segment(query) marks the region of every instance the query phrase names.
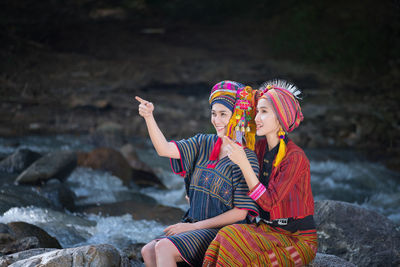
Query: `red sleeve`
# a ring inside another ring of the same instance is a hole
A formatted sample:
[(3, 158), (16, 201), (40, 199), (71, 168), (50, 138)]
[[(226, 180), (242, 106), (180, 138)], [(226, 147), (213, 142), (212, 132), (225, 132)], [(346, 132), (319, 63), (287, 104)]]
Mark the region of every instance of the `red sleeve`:
[(303, 174), (307, 169), (308, 159), (307, 161), (303, 153), (299, 152), (295, 152), (288, 155), (287, 154), (287, 158), (283, 160), (277, 170), (273, 170), (271, 178), (267, 189), (263, 184), (260, 183), (251, 190), (248, 194), (251, 198), (257, 202), (260, 207), (266, 211), (269, 211), (285, 198), (289, 192), (293, 189), (295, 185)]

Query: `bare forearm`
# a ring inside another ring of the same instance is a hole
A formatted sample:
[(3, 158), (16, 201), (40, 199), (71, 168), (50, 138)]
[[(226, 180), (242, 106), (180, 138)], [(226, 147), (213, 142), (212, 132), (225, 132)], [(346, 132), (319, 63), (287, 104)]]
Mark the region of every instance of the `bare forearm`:
[(234, 208), (230, 210), (225, 212), (224, 213), (212, 218), (194, 223), (197, 229), (216, 228), (222, 227), (231, 224), (235, 223), (242, 220), (246, 218), (247, 212), (247, 210), (237, 209), (239, 208)]
[(146, 125), (149, 133), (150, 138), (157, 152), (160, 156), (178, 159), (180, 158), (179, 152), (175, 144), (167, 141), (164, 135), (159, 128), (153, 116), (152, 116), (145, 118)]
[(259, 182), (259, 180), (252, 167), (249, 161), (247, 159), (241, 163), (240, 164), (239, 166), (241, 170), (247, 184), (247, 185), (251, 191)]

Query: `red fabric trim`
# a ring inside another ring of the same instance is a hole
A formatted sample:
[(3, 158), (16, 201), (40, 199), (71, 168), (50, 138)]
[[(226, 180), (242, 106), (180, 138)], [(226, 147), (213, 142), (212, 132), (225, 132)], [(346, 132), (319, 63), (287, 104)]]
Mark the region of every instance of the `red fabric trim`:
[(236, 206), (234, 207), (242, 210), (246, 210), (254, 213), (257, 215), (254, 215), (250, 213), (249, 213), (251, 217), (255, 217), (259, 216), (259, 213), (254, 210), (253, 210), (246, 208), (241, 208)]
[(218, 162), (214, 164), (209, 164), (208, 163), (207, 168), (212, 169), (214, 169), (216, 166)]
[(219, 155), (222, 143), (222, 138), (218, 137), (218, 138), (215, 144), (214, 145), (214, 146), (209, 158), (210, 161), (218, 160), (219, 159)]
[(175, 144), (179, 152), (180, 158), (180, 160), (182, 171), (178, 173), (177, 171), (176, 173), (172, 165), (172, 158), (170, 158), (170, 165), (173, 172), (174, 173), (183, 177), (187, 176), (186, 175), (186, 171), (184, 169), (182, 161), (181, 151), (180, 151), (178, 146), (175, 141), (170, 141)]

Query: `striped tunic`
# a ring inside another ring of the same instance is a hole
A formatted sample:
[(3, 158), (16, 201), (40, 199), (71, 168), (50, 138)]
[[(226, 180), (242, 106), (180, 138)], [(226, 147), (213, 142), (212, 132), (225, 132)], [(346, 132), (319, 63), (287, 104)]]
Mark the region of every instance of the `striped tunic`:
[(257, 143), (256, 150), (261, 169), (261, 182), (248, 193), (257, 203), (263, 211), (260, 214), (261, 218), (269, 221), (281, 218), (290, 218), (288, 225), (280, 226), (262, 221), (258, 224), (236, 224), (224, 227), (219, 232), (208, 248), (202, 266), (301, 266), (309, 264), (317, 253), (317, 235), (313, 219), (314, 205), (310, 182), (310, 174), (309, 163), (303, 151), (291, 141), (287, 141), (287, 149), (285, 157), (277, 168), (273, 167), (271, 174), (269, 168), (270, 160), (269, 153), (276, 154), (278, 147), (265, 154), (266, 144), (265, 139)]
[[(205, 220), (219, 215), (235, 207), (248, 210), (251, 216), (258, 216), (258, 208), (256, 204), (247, 194), (249, 190), (239, 167), (235, 164), (227, 157), (225, 157), (217, 161), (210, 161), (209, 157), (216, 141), (219, 137), (216, 135), (211, 135), (199, 134), (191, 138), (175, 142), (180, 153), (180, 159), (171, 159), (172, 171), (185, 177), (185, 181), (187, 192), (190, 202), (190, 207), (184, 219), (188, 221), (196, 221)], [(187, 232), (172, 236), (167, 238), (176, 246), (184, 260), (192, 266), (201, 266), (206, 249), (217, 233), (219, 229), (202, 229), (199, 230)], [(245, 148), (246, 154), (254, 170), (258, 175), (258, 163), (256, 155), (252, 150)], [(216, 167), (209, 167), (214, 164)]]
[[(258, 183), (248, 194), (252, 197), (262, 209), (269, 212), (271, 220), (282, 218), (299, 218), (314, 214), (314, 202), (310, 180), (310, 164), (303, 150), (299, 146), (295, 145), (293, 141), (289, 140), (287, 146), (286, 155), (278, 167), (273, 167), (270, 176), (268, 184)], [(260, 166), (262, 170), (263, 160), (267, 145), (266, 139), (264, 138), (257, 142), (256, 147), (256, 151)]]

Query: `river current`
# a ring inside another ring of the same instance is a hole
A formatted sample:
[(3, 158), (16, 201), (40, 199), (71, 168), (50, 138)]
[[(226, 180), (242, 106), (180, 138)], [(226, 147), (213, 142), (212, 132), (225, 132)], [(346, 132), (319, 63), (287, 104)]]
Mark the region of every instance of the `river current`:
[[(311, 149), (305, 151), (310, 160), (311, 168), (311, 180), (313, 193), (316, 200), (330, 199), (359, 204), (366, 208), (374, 210), (386, 216), (400, 226), (400, 174), (389, 170), (380, 164), (368, 161), (354, 151), (329, 149)], [(119, 216), (107, 216), (73, 213), (66, 211), (62, 212), (31, 206), (29, 207), (13, 207), (0, 216), (0, 223), (6, 223), (16, 221), (22, 221), (39, 226), (58, 239), (62, 247), (73, 247), (82, 245), (107, 243), (121, 249), (132, 243), (145, 243), (159, 235), (166, 226), (155, 221), (141, 220), (133, 220), (130, 214)], [(148, 139), (131, 139), (131, 143), (138, 145), (138, 156), (145, 162), (151, 162), (155, 172), (169, 190), (164, 190), (153, 188), (129, 188), (123, 185), (120, 179), (106, 172), (79, 167), (70, 174), (66, 181), (69, 188), (75, 193), (79, 200), (74, 204), (81, 205), (104, 203), (110, 203), (124, 200), (136, 192), (143, 193), (152, 197), (164, 205), (187, 209), (187, 205), (184, 199), (184, 186), (181, 177), (176, 175), (171, 172), (168, 159), (158, 157)], [(55, 150), (72, 150), (89, 151), (94, 148), (87, 141), (86, 136), (80, 136), (58, 135), (60, 136), (29, 136), (18, 138), (0, 138), (0, 155), (6, 156), (21, 148), (26, 148), (43, 154)]]

